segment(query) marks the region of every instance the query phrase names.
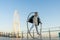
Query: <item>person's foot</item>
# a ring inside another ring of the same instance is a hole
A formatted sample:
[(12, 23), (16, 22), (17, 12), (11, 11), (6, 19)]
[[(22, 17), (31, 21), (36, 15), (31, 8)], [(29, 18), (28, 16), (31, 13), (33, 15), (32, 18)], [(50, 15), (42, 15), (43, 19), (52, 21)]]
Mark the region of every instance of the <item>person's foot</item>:
[(39, 33), (36, 34), (41, 35)]

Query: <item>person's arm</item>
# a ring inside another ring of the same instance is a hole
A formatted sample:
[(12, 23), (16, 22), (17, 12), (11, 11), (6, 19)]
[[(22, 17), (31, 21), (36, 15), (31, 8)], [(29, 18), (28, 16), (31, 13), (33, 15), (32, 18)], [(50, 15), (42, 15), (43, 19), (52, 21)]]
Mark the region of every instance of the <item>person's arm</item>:
[(35, 16), (31, 16), (28, 20), (28, 22), (33, 23), (33, 17)]
[(42, 23), (39, 17), (38, 18), (38, 22), (42, 24)]

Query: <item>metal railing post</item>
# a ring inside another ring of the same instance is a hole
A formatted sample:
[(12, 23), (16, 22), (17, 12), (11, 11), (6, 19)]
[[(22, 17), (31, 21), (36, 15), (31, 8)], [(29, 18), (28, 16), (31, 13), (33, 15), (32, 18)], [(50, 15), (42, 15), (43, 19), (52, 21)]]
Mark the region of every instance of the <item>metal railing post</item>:
[(42, 40), (42, 25), (41, 23), (40, 32), (40, 40)]
[(28, 38), (28, 31), (27, 33), (27, 40), (28, 40), (29, 36)]
[(34, 29), (33, 31), (33, 40), (34, 38)]
[(49, 40), (51, 40), (51, 33), (49, 28)]
[(23, 31), (22, 33), (22, 40), (23, 38)]

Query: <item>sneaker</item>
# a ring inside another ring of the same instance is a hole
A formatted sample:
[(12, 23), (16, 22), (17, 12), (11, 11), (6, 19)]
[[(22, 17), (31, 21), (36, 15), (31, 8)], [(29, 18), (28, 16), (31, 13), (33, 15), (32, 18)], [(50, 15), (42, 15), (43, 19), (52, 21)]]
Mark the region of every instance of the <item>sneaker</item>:
[(38, 33), (36, 33), (39, 35), (42, 35)]

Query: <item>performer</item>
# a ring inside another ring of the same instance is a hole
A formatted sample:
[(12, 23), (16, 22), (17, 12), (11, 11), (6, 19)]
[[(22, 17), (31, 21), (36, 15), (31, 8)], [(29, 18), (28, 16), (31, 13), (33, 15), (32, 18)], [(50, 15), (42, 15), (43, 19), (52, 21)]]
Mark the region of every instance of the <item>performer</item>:
[(42, 24), (42, 22), (41, 22), (39, 17), (38, 16), (38, 12), (34, 12), (35, 14), (30, 17), (28, 21), (30, 23), (32, 23), (32, 27), (30, 28), (30, 32), (34, 26), (35, 26), (37, 33), (38, 34), (39, 34), (38, 29), (39, 23)]

